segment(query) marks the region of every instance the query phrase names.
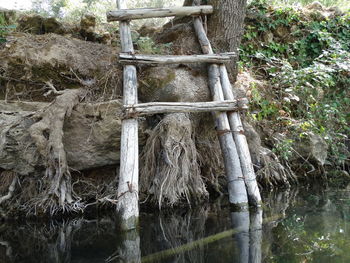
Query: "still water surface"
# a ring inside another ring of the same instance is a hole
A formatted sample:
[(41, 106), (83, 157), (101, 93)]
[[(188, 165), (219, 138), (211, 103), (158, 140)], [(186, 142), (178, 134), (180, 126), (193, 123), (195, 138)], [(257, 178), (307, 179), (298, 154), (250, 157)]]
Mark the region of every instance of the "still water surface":
[(124, 262), (186, 262), (227, 262), (250, 263), (275, 262), (288, 263), (304, 263), (308, 262), (327, 263), (350, 262), (350, 188), (341, 190), (300, 188), (287, 191), (266, 193), (263, 198), (266, 205), (263, 211), (253, 211), (242, 213), (231, 213), (224, 198), (213, 203), (194, 210), (173, 210), (167, 214), (142, 213), (140, 223), (140, 233), (132, 232), (123, 236), (117, 229), (113, 217), (104, 216), (100, 218), (84, 218), (62, 222), (38, 223), (30, 222), (19, 224), (0, 223), (0, 262), (8, 263), (17, 262), (62, 262), (66, 263)]

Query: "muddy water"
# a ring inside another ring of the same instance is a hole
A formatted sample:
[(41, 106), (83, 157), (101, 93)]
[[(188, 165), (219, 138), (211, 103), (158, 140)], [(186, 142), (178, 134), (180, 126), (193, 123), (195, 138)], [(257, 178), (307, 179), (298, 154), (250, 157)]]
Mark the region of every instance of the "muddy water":
[(266, 205), (263, 210), (237, 213), (231, 213), (225, 197), (212, 204), (202, 205), (200, 209), (186, 210), (173, 210), (167, 213), (142, 213), (140, 223), (140, 231), (121, 234), (113, 217), (105, 216), (98, 218), (80, 218), (75, 220), (45, 223), (28, 222), (19, 224), (0, 223), (0, 262), (82, 262), (86, 263), (99, 262), (225, 262), (251, 263), (272, 262), (312, 262), (323, 263), (350, 262), (350, 188), (341, 190), (301, 188), (282, 192), (273, 192), (263, 195)]

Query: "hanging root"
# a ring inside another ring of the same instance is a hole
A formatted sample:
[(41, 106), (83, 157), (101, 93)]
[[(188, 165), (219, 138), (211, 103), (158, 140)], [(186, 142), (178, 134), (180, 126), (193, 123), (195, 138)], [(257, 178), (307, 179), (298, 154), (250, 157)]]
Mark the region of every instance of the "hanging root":
[(189, 203), (200, 200), (207, 197), (208, 193), (201, 177), (200, 172), (195, 144), (192, 134), (192, 124), (187, 114), (180, 113), (166, 115), (162, 121), (152, 130), (144, 148), (141, 159), (143, 163), (141, 170), (141, 191), (151, 196), (151, 202), (157, 203), (161, 210), (162, 205), (171, 206), (178, 204), (185, 200)]
[(261, 147), (260, 154), (261, 161), (263, 168), (258, 171), (257, 175), (259, 183), (272, 188), (275, 186), (283, 186), (290, 189), (291, 183), (297, 183), (297, 178), (296, 176), (288, 164), (288, 163), (281, 164), (276, 155), (271, 151), (265, 148)]
[(29, 132), (46, 164), (46, 168), (43, 190), (38, 200), (34, 201), (32, 205), (44, 212), (50, 212), (51, 215), (60, 210), (64, 212), (77, 211), (81, 210), (83, 206), (79, 201), (77, 196), (73, 197), (70, 171), (69, 170), (63, 143), (63, 127), (65, 118), (69, 117), (75, 105), (79, 104), (79, 99), (83, 94), (85, 90), (79, 89), (61, 91), (55, 101), (46, 108), (34, 116), (37, 122), (30, 127)]
[(217, 195), (217, 194), (221, 195), (225, 191), (227, 182), (221, 148), (217, 138), (217, 133), (215, 130), (215, 126), (213, 122), (212, 116), (209, 112), (204, 114), (200, 114), (203, 116), (195, 116), (196, 120), (195, 128), (196, 140), (196, 146), (198, 154), (198, 159), (200, 164), (202, 177), (203, 177), (208, 190), (212, 194)]
[(3, 172), (1, 173), (0, 174), (0, 184), (1, 182), (0, 190), (0, 194), (2, 191), (3, 193), (5, 188), (8, 188), (8, 191), (6, 195), (2, 196), (0, 196), (0, 205), (5, 201), (10, 200), (13, 196), (18, 179), (17, 174), (13, 172)]

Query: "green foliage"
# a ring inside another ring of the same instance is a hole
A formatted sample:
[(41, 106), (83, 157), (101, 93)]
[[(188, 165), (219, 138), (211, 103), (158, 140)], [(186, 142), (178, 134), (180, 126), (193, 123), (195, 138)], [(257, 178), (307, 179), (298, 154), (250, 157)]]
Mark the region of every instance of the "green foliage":
[(148, 37), (139, 37), (134, 41), (137, 46), (137, 49), (140, 53), (145, 54), (168, 54), (171, 48), (171, 43), (165, 44), (160, 44), (156, 45), (152, 39)]
[[(346, 144), (349, 143), (350, 123), (350, 14), (323, 20), (317, 20), (304, 19), (302, 14), (289, 8), (276, 10), (269, 7), (266, 1), (256, 0), (251, 3), (249, 9), (254, 14), (248, 14), (248, 24), (241, 48), (241, 65), (248, 66), (268, 79), (271, 85), (270, 90), (260, 92), (252, 86), (252, 115), (257, 121), (270, 120), (287, 129), (286, 120), (290, 123), (294, 123), (294, 138), (302, 137), (309, 131), (319, 134), (324, 138), (330, 147), (328, 161), (330, 165), (340, 168), (344, 167), (345, 161), (350, 159), (350, 154)], [(290, 141), (286, 140), (275, 144), (275, 151), (284, 159), (288, 159)], [(286, 36), (282, 37), (283, 30), (287, 30)]]
[(293, 155), (293, 146), (294, 140), (285, 138), (286, 139), (280, 140), (274, 145), (273, 152), (274, 152), (281, 158), (285, 161), (288, 161)]
[(251, 109), (253, 109), (251, 115), (254, 120), (260, 121), (266, 119), (275, 119), (279, 111), (278, 105), (271, 100), (262, 96), (260, 92), (257, 87), (254, 84), (251, 88), (252, 95), (251, 102)]
[(0, 13), (0, 44), (6, 42), (6, 36), (16, 28), (16, 26), (14, 25), (9, 25), (6, 21), (4, 14)]
[[(304, 6), (309, 4), (313, 2), (315, 2), (315, 0), (274, 0), (270, 2), (270, 3), (275, 6), (278, 5), (287, 6), (300, 5)], [(348, 0), (320, 0), (319, 2), (323, 5), (328, 7), (329, 6), (335, 6), (346, 9), (350, 7), (349, 4)]]

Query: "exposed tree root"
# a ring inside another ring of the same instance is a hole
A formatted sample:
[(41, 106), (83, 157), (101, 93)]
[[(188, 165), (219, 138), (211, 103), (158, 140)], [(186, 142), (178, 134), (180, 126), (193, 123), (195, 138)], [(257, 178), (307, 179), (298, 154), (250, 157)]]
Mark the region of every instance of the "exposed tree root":
[(192, 134), (192, 124), (187, 114), (179, 113), (181, 114), (167, 114), (151, 132), (145, 146), (141, 157), (143, 162), (140, 179), (141, 181), (141, 192), (148, 193), (151, 197), (151, 202), (157, 203), (160, 209), (162, 205), (167, 205), (171, 206), (179, 203), (185, 199), (189, 203), (208, 197), (208, 193), (201, 177), (199, 165), (197, 158), (197, 152)]
[(288, 164), (288, 163), (281, 164), (276, 155), (271, 151), (265, 148), (261, 147), (260, 154), (261, 158), (261, 162), (263, 166), (257, 173), (258, 181), (262, 184), (268, 187), (281, 186), (288, 188), (290, 188), (291, 184), (297, 182), (297, 178), (296, 176)]
[(84, 93), (84, 89), (75, 89), (73, 90), (66, 90), (59, 95), (51, 105), (37, 113), (33, 118), (38, 121), (32, 125), (29, 130), (30, 134), (34, 141), (40, 154), (45, 160), (46, 168), (44, 180), (43, 192), (38, 196), (38, 200), (32, 200), (35, 210), (40, 207), (40, 211), (50, 212), (51, 215), (60, 210), (64, 212), (74, 211), (78, 211), (82, 209), (84, 205), (80, 202), (80, 198), (74, 195), (71, 182), (71, 176), (67, 162), (66, 154), (62, 140), (63, 136), (63, 127), (65, 118), (70, 116), (73, 107), (79, 103), (79, 99)]
[(4, 188), (8, 188), (8, 191), (6, 195), (2, 196), (0, 196), (0, 205), (5, 201), (6, 201), (12, 198), (14, 193), (16, 184), (17, 184), (18, 180), (17, 174), (13, 172), (2, 172), (0, 177), (1, 181), (0, 193), (5, 191), (3, 191)]

